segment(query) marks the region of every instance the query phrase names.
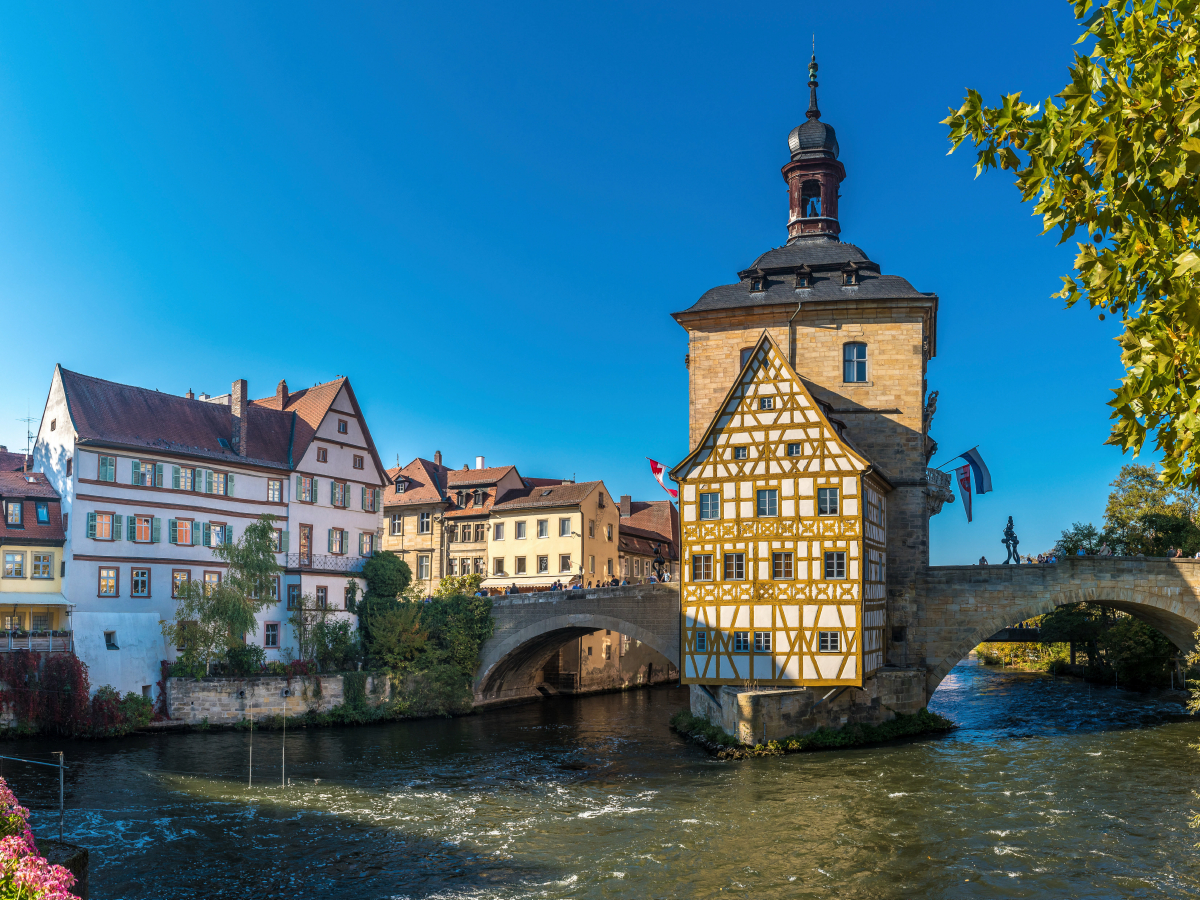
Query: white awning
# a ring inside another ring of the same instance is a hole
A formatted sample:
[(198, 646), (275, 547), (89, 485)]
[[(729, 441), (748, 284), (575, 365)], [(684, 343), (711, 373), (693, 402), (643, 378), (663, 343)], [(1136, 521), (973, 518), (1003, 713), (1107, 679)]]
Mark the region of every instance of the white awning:
[(61, 592), (47, 592), (43, 593), (29, 592), (0, 592), (0, 612), (13, 605), (66, 606), (72, 605)]

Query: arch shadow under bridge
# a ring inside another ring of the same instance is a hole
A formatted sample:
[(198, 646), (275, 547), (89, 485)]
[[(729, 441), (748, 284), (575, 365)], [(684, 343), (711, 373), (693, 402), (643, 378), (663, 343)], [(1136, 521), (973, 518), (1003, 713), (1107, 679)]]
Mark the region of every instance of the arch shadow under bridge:
[(655, 584), (510, 595), (494, 599), (492, 613), (495, 626), (493, 637), (482, 646), (474, 687), (476, 705), (487, 705), (537, 697), (541, 668), (561, 646), (578, 637), (599, 630), (608, 629), (644, 643), (679, 668), (680, 628), (680, 601), (678, 584)]

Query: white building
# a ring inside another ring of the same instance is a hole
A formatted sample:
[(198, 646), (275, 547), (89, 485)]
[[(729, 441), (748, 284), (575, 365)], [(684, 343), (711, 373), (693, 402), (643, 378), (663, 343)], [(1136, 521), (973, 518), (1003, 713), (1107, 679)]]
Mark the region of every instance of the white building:
[(56, 366), (34, 452), (34, 470), (43, 472), (62, 498), (66, 536), (63, 592), (73, 605), (76, 646), (91, 670), (93, 687), (109, 682), (122, 691), (141, 691), (159, 679), (159, 660), (173, 660), (176, 650), (166, 645), (160, 623), (175, 616), (174, 586), (184, 579), (219, 582), (226, 568), (211, 551), (218, 542), (235, 540), (246, 526), (266, 512), (277, 519), (280, 574), (276, 603), (260, 615), (257, 634), (246, 637), (265, 646), (269, 660), (293, 644), (287, 621), (289, 604), (303, 593), (344, 611), (348, 581), (359, 583), (363, 560), (377, 549), (380, 533), (380, 493), (385, 473), (348, 379), (342, 378), (292, 393), (281, 380), (274, 397), (249, 401), (246, 380), (234, 381), (230, 395), (177, 396), (85, 376)]

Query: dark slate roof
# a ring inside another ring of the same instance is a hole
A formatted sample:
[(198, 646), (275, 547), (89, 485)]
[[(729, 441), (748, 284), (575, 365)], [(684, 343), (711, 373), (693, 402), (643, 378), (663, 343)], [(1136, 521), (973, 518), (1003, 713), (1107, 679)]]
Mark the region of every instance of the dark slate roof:
[(805, 122), (793, 129), (788, 138), (789, 148), (793, 160), (813, 156), (830, 156), (836, 158), (840, 152), (834, 128), (816, 118), (808, 118)]
[[(789, 304), (793, 305), (800, 301), (875, 300), (880, 299), (928, 299), (936, 295), (917, 291), (903, 277), (881, 274), (879, 265), (868, 258), (860, 248), (825, 236), (798, 238), (781, 247), (775, 248), (761, 255), (750, 268), (741, 272), (741, 282), (713, 287), (684, 312)], [(804, 264), (813, 271), (812, 288), (797, 290), (794, 286), (794, 271)], [(842, 284), (842, 269), (849, 261), (858, 266), (858, 284), (850, 287)], [(750, 292), (750, 273), (756, 270), (766, 273), (766, 291)]]

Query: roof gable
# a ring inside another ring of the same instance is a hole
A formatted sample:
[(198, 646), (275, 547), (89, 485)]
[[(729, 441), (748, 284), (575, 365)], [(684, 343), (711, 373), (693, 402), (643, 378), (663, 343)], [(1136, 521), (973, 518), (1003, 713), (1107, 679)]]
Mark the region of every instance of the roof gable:
[[(864, 472), (872, 466), (834, 427), (770, 337), (764, 332), (694, 451), (670, 471), (675, 481), (737, 477), (759, 477), (797, 472)], [(744, 458), (740, 458), (737, 448), (745, 448)], [(789, 455), (789, 444), (798, 452)]]

